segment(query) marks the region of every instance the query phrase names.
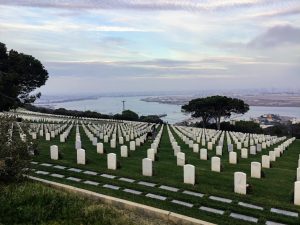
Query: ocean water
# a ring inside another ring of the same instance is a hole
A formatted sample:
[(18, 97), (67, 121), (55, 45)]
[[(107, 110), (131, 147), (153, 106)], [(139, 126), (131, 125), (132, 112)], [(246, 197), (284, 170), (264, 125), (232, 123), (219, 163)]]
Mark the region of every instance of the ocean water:
[[(164, 121), (168, 121), (170, 123), (174, 123), (182, 121), (189, 118), (190, 116), (181, 112), (181, 106), (176, 105), (164, 104), (153, 102), (145, 102), (140, 100), (144, 96), (138, 96), (134, 97), (102, 97), (98, 99), (85, 100), (79, 101), (68, 102), (58, 103), (52, 104), (56, 108), (63, 108), (75, 110), (90, 110), (99, 112), (105, 114), (114, 114), (122, 112), (122, 100), (126, 101), (125, 104), (125, 109), (128, 109), (134, 111), (140, 115), (150, 115), (167, 114), (167, 116), (163, 118)], [(245, 115), (241, 116), (234, 116), (234, 118), (242, 118), (247, 119), (253, 117), (257, 117), (261, 115), (270, 113), (274, 114), (278, 114), (282, 116), (287, 116), (295, 118), (300, 118), (300, 107), (271, 107), (251, 106), (249, 111)]]

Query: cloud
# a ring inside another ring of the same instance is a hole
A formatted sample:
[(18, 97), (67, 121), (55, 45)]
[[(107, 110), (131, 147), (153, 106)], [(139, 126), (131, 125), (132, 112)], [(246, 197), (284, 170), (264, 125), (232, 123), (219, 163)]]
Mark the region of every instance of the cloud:
[(99, 26), (93, 26), (88, 24), (84, 24), (64, 23), (52, 23), (48, 22), (50, 23), (39, 24), (35, 24), (15, 23), (6, 23), (0, 24), (0, 27), (4, 29), (19, 30), (23, 30), (44, 31), (61, 32), (70, 31), (88, 31), (109, 32), (161, 32), (161, 30), (155, 29), (147, 29), (131, 27), (123, 26), (109, 26), (105, 25)]
[(288, 16), (300, 14), (300, 7), (298, 6), (294, 7), (286, 8), (278, 8), (274, 10), (270, 11), (260, 12), (261, 13), (256, 13), (246, 16), (247, 17), (255, 17), (259, 19), (270, 17)]
[(300, 44), (300, 28), (291, 26), (289, 25), (282, 25), (278, 26), (275, 26), (269, 29), (264, 33), (261, 35), (253, 39), (253, 40), (248, 43), (248, 47), (261, 48), (268, 48), (281, 46), (285, 45), (296, 44)]
[(36, 0), (0, 0), (0, 4), (7, 5), (17, 5), (35, 7), (50, 7), (55, 8), (78, 9), (122, 9), (145, 10), (174, 10), (197, 11), (209, 11), (235, 9), (239, 9), (243, 8), (264, 6), (271, 7), (275, 5), (277, 7), (287, 6), (291, 5), (296, 2), (290, 0), (285, 0), (284, 2), (280, 0), (273, 0), (272, 2), (268, 0), (214, 0), (206, 1), (184, 0), (155, 0), (157, 1), (149, 0), (91, 0), (87, 1), (83, 0), (62, 0), (58, 1), (54, 0), (42, 0), (44, 1)]

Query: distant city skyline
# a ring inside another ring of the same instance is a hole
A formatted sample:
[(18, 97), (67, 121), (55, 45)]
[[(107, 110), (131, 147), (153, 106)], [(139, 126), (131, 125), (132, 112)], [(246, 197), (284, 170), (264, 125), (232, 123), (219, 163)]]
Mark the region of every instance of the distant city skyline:
[(300, 79), (300, 1), (294, 0), (180, 0), (160, 0), (156, 1), (144, 0), (92, 0), (88, 1), (78, 0), (63, 0), (59, 1), (49, 0), (0, 0), (0, 41), (6, 44), (8, 49), (12, 49), (32, 55), (41, 61), (49, 73), (49, 79), (40, 90), (43, 94), (74, 94), (117, 92), (149, 92), (170, 91), (252, 89), (256, 88), (275, 89), (299, 89)]

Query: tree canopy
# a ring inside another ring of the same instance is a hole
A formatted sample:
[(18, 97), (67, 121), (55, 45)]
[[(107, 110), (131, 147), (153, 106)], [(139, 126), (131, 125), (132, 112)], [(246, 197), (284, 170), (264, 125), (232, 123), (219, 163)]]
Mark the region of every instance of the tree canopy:
[(0, 42), (0, 111), (3, 111), (15, 108), (25, 103), (31, 103), (40, 97), (40, 93), (32, 94), (35, 89), (40, 87), (45, 84), (45, 83), (48, 78), (48, 73), (40, 61), (33, 57), (33, 56), (20, 53), (14, 50), (7, 51), (6, 45)]
[(122, 112), (122, 116), (123, 120), (138, 121), (139, 119), (139, 118), (138, 114), (130, 110), (125, 110)]
[(217, 96), (212, 96), (204, 98), (199, 98), (191, 100), (188, 104), (182, 106), (182, 110), (186, 112), (192, 113), (192, 117), (201, 118), (204, 128), (208, 122), (212, 119), (216, 122), (217, 128), (220, 129), (221, 118), (229, 118), (233, 114), (242, 114), (246, 113), (249, 109), (249, 105), (244, 102), (244, 101), (240, 99), (223, 96)]

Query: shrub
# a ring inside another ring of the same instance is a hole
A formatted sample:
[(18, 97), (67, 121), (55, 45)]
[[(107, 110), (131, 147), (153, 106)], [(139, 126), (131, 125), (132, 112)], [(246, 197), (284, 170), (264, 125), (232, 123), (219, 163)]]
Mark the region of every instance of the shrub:
[(17, 122), (15, 118), (9, 117), (0, 117), (0, 180), (5, 181), (9, 181), (18, 180), (22, 179), (24, 173), (26, 173), (25, 168), (27, 169), (30, 158), (30, 150), (33, 150), (34, 146), (28, 134), (27, 134), (23, 141), (20, 136), (23, 130), (27, 131), (26, 127), (21, 128)]

